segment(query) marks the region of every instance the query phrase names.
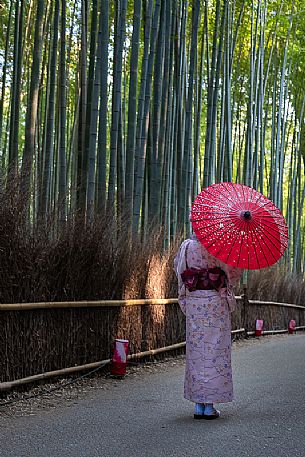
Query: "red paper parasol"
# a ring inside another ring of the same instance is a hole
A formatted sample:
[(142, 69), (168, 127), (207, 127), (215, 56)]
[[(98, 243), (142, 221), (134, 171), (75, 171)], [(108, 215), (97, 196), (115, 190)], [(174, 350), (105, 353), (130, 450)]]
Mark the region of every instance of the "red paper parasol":
[(247, 186), (228, 182), (211, 185), (203, 190), (196, 198), (192, 207), (191, 218), (193, 229), (199, 240), (209, 253), (225, 263), (237, 267), (251, 270), (260, 269), (270, 266), (277, 262), (284, 253), (288, 244), (288, 229), (284, 218), (280, 210), (268, 199), (254, 189)]

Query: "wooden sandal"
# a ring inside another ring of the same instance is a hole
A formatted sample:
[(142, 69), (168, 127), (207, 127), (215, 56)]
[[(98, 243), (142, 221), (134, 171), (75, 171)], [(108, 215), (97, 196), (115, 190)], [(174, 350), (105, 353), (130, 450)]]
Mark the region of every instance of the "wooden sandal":
[(220, 412), (214, 408), (213, 409), (211, 414), (203, 414), (203, 419), (208, 420), (212, 420), (216, 419), (220, 417)]

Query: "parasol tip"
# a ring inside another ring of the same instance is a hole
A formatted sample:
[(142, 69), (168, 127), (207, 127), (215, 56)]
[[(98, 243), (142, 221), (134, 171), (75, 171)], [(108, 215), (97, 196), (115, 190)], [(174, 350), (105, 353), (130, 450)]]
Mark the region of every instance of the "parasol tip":
[(241, 217), (242, 215), (243, 219), (249, 221), (252, 217), (251, 212), (247, 210), (247, 211), (242, 212)]

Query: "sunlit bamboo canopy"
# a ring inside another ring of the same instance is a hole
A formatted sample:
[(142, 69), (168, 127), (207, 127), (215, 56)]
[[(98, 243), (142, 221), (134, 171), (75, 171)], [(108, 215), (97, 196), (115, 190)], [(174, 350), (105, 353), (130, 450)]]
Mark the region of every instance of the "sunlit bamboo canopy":
[(19, 175), (21, 192), (29, 197), (30, 220), (33, 226), (44, 224), (51, 216), (56, 218), (58, 227), (66, 223), (68, 217), (79, 212), (87, 223), (105, 212), (115, 210), (118, 222), (128, 219), (131, 231), (145, 233), (151, 223), (165, 227), (166, 243), (182, 230), (189, 231), (188, 216), (192, 201), (202, 187), (221, 181), (240, 182), (254, 187), (272, 199), (283, 212), (289, 225), (290, 242), (286, 257), (287, 267), (293, 271), (304, 272), (304, 221), (303, 212), (305, 193), (304, 167), (305, 147), (304, 113), (305, 101), (305, 9), (301, 0), (76, 0), (1, 0), (0, 9), (0, 163), (4, 186)]

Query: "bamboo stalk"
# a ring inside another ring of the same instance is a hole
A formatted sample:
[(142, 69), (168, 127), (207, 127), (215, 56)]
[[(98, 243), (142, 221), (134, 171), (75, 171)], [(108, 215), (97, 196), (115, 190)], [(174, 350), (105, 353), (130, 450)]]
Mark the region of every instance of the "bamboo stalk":
[[(20, 311), (36, 309), (48, 309), (94, 307), (116, 307), (135, 306), (158, 305), (163, 305), (178, 304), (178, 298), (171, 298), (169, 299), (142, 299), (120, 300), (109, 300), (87, 301), (78, 301), (56, 302), (19, 303), (7, 304), (0, 304), (0, 311)], [(267, 305), (301, 309), (305, 310), (305, 306), (285, 303), (254, 300), (249, 300), (249, 305)], [(241, 296), (236, 296), (237, 301), (243, 300)]]
[(42, 373), (13, 381), (5, 382), (0, 383), (0, 391), (7, 391), (25, 384), (29, 384), (29, 383), (47, 379), (53, 377), (61, 376), (81, 371), (90, 370), (103, 366), (110, 363), (110, 359), (109, 359), (98, 362), (95, 362), (83, 365), (71, 367), (53, 371)]
[(255, 300), (249, 300), (249, 304), (256, 305), (268, 305), (285, 307), (303, 309), (305, 309), (305, 306), (292, 304), (288, 304), (279, 302), (271, 302)]
[(271, 330), (263, 331), (262, 334), (267, 335), (277, 334), (288, 333), (288, 329), (282, 329), (277, 330)]
[(231, 334), (235, 335), (233, 334), (243, 333), (245, 332), (245, 328), (241, 328), (241, 329), (232, 330), (231, 333)]
[(127, 358), (129, 360), (137, 359), (138, 358), (142, 358), (153, 355), (158, 354), (172, 350), (180, 349), (181, 348), (185, 347), (186, 342), (180, 342), (182, 343), (178, 343), (160, 348), (149, 350), (142, 352), (134, 354), (129, 355)]
[[(282, 329), (278, 330), (274, 330), (262, 331), (261, 335), (270, 335), (277, 334), (288, 333), (288, 329)], [(247, 334), (247, 336), (251, 336), (255, 335), (255, 331), (248, 331)], [(295, 330), (305, 330), (305, 326), (298, 326), (300, 327), (296, 327)], [(1, 383), (0, 385), (0, 390), (1, 388)]]
[(109, 307), (132, 306), (159, 305), (175, 304), (179, 301), (175, 298), (171, 299), (149, 299), (127, 300), (110, 300), (92, 301), (50, 302), (27, 303), (11, 304), (0, 304), (0, 311), (20, 311), (34, 309), (46, 309), (69, 308), (96, 307)]
[[(261, 335), (267, 335), (287, 333), (289, 331), (284, 329), (285, 330), (277, 330), (263, 331), (262, 330)], [(247, 331), (247, 336), (253, 336), (255, 335), (255, 331), (249, 331), (248, 333)]]

